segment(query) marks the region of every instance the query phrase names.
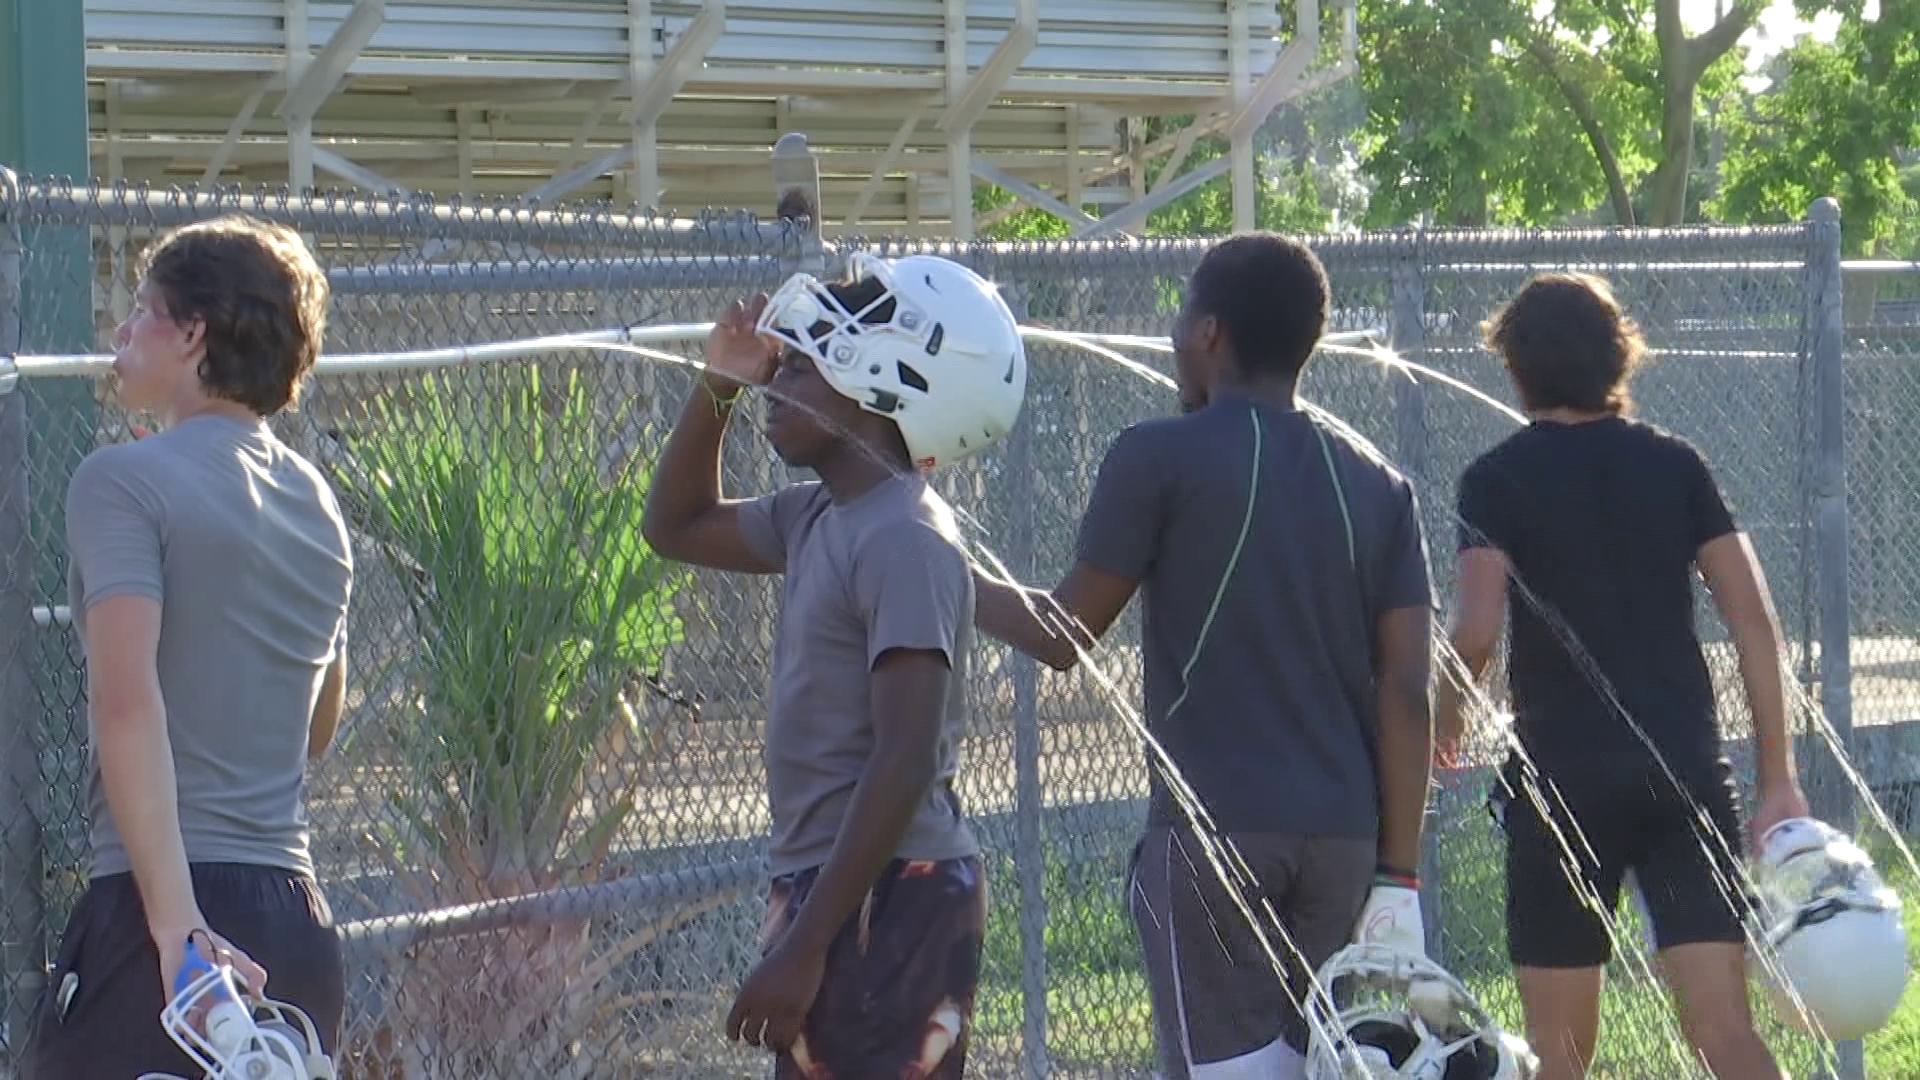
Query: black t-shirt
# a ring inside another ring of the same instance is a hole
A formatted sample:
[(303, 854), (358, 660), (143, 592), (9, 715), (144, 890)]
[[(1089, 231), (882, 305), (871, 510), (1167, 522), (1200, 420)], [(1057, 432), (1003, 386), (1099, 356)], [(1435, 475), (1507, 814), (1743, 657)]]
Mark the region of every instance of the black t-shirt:
[(1644, 766), (1649, 760), (1644, 744), (1620, 714), (1624, 708), (1680, 776), (1709, 781), (1722, 757), (1713, 688), (1695, 628), (1695, 563), (1700, 546), (1736, 528), (1707, 463), (1689, 442), (1644, 423), (1616, 417), (1584, 423), (1535, 422), (1480, 457), (1464, 473), (1458, 491), (1461, 548), (1491, 545), (1504, 553), (1513, 569), (1508, 591), (1511, 632), (1509, 670), (1518, 735), (1537, 764), (1551, 775), (1590, 774), (1603, 768)]
[[(1389, 610), (1431, 606), (1426, 548), (1414, 492), (1403, 476), (1303, 413), (1225, 395), (1192, 414), (1149, 420), (1119, 434), (1102, 464), (1079, 534), (1079, 560), (1141, 584), (1146, 724), (1220, 828), (1229, 831), (1271, 832), (1372, 839), (1377, 835), (1374, 661), (1379, 620)], [(1186, 821), (1154, 762), (1150, 769), (1150, 821), (1167, 825)]]

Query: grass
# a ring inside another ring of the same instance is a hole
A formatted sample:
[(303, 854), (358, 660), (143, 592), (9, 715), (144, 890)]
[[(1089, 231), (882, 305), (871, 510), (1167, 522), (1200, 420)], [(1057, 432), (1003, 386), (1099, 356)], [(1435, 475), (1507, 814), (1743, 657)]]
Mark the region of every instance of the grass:
[[(1121, 878), (1131, 837), (1110, 834), (1072, 836), (1072, 857), (1058, 848), (1067, 837), (1052, 836), (1042, 886), (1046, 909), (1043, 933), (1047, 960), (1047, 1042), (1052, 1061), (1062, 1072), (1151, 1070), (1154, 1050), (1148, 992), (1134, 931), (1122, 900)], [(1444, 914), (1449, 947), (1442, 961), (1509, 1030), (1522, 1030), (1520, 1007), (1501, 944), (1503, 882), (1492, 842), (1450, 830), (1444, 843), (1445, 897), (1456, 904)], [(1627, 1080), (1684, 1076), (1673, 1011), (1660, 985), (1636, 978), (1627, 960), (1615, 959), (1602, 1002), (1602, 1034), (1591, 1080)], [(1019, 884), (1011, 858), (998, 858), (989, 868), (992, 898), (976, 1024), (976, 1040), (996, 1057), (1017, 1053), (1023, 1025)], [(1869, 1077), (1920, 1078), (1920, 978), (1914, 979), (1891, 1022), (1864, 1043)], [(1783, 1027), (1757, 985), (1752, 998), (1763, 1036), (1795, 1077), (1820, 1076), (1823, 1057), (1816, 1043)], [(1920, 882), (1887, 837), (1875, 834), (1865, 839), (1881, 871), (1906, 903), (1909, 960), (1920, 966)], [(1630, 942), (1642, 933), (1637, 916), (1624, 914), (1620, 932)]]

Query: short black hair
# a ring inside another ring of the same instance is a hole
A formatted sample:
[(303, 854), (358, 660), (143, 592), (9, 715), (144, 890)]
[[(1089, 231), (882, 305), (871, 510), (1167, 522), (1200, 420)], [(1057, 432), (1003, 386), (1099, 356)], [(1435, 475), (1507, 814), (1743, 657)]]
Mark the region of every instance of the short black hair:
[(1188, 307), (1193, 315), (1212, 315), (1220, 321), (1243, 373), (1250, 375), (1283, 375), (1297, 378), (1318, 345), (1330, 315), (1330, 286), (1324, 267), (1305, 243), (1273, 232), (1259, 231), (1234, 235), (1211, 248), (1194, 271), (1189, 284)]
[(1486, 346), (1501, 356), (1527, 409), (1565, 408), (1586, 412), (1626, 413), (1633, 407), (1627, 385), (1644, 358), (1645, 346), (1637, 323), (1625, 313), (1605, 280), (1592, 274), (1556, 272), (1535, 275), (1513, 298), (1481, 326)]

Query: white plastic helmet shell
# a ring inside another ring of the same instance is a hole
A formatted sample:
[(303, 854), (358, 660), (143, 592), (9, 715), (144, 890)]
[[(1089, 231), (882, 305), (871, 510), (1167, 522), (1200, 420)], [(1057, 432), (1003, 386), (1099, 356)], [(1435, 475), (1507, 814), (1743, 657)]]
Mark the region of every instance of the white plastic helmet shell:
[(1882, 1028), (1898, 1006), (1909, 976), (1900, 898), (1879, 877), (1869, 856), (1846, 836), (1815, 818), (1795, 818), (1776, 825), (1762, 837), (1755, 875), (1767, 928), (1766, 938), (1778, 970), (1762, 965), (1775, 1010), (1793, 1027), (1808, 1032), (1810, 1017), (1822, 1036), (1837, 1041), (1861, 1038)]
[[(1307, 1073), (1309, 1080), (1534, 1080), (1539, 1062), (1525, 1041), (1501, 1030), (1462, 983), (1426, 957), (1372, 945), (1353, 944), (1332, 956), (1317, 975), (1322, 991), (1311, 995), (1307, 1003), (1309, 1030)], [(1443, 1016), (1434, 1004), (1443, 998), (1451, 1005)]]
[[(846, 311), (817, 279), (801, 273), (790, 277), (769, 301), (757, 329), (808, 355), (834, 390), (896, 423), (916, 468), (930, 470), (957, 463), (994, 445), (1012, 429), (1022, 409), (1029, 367), (1016, 318), (992, 284), (958, 262), (926, 254), (888, 260), (861, 252), (850, 259), (855, 279), (874, 277), (886, 288), (882, 298), (863, 311)], [(896, 306), (886, 322), (866, 322), (861, 318), (889, 298)], [(829, 329), (816, 339), (811, 328), (823, 322)]]

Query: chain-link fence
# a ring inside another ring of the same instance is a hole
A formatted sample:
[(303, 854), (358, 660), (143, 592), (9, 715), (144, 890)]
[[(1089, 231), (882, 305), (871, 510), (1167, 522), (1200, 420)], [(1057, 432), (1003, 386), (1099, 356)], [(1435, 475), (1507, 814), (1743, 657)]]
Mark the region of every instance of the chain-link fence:
[[(719, 1024), (757, 949), (766, 820), (760, 726), (778, 591), (769, 580), (670, 568), (643, 551), (637, 517), (653, 457), (692, 382), (687, 368), (616, 352), (549, 348), (488, 363), (329, 363), (278, 432), (332, 474), (353, 519), (357, 565), (347, 717), (336, 749), (316, 766), (308, 784), (320, 870), (348, 944), (351, 992), (342, 1077), (737, 1076), (764, 1072), (764, 1057), (728, 1045)], [(1604, 272), (1660, 351), (1634, 392), (1641, 414), (1702, 446), (1760, 552), (1807, 686), (1816, 688), (1815, 645), (1849, 633), (1826, 566), (1845, 572), (1846, 498), (1836, 498), (1840, 356), (1837, 222), (1764, 229), (1538, 233), (1394, 233), (1314, 238), (1335, 285), (1335, 330), (1375, 330), (1404, 357), (1509, 403), (1503, 371), (1478, 345), (1478, 322), (1537, 270), (1574, 267)], [(375, 354), (707, 320), (734, 296), (771, 289), (800, 267), (833, 271), (849, 251), (922, 249), (889, 241), (820, 241), (802, 226), (723, 215), (682, 222), (608, 211), (181, 195), (22, 183), (0, 203), (0, 356), (100, 353), (130, 306), (137, 255), (165, 226), (239, 209), (296, 225), (332, 277), (327, 354)], [(1120, 884), (1147, 790), (1144, 754), (1120, 709), (1089, 671), (1055, 675), (985, 640), (974, 655), (960, 794), (988, 850), (991, 911), (970, 1076), (1149, 1076), (1155, 1056), (1146, 987)], [(80, 363), (18, 379), (0, 399), (0, 816), (0, 929), (9, 1033), (17, 1041), (84, 873), (82, 678), (65, 602), (61, 501), (72, 467), (93, 447), (139, 434), (95, 370)], [(973, 538), (1026, 582), (1050, 585), (1066, 570), (1094, 472), (1114, 433), (1173, 405), (1166, 389), (1092, 350), (1036, 340), (1026, 410), (1008, 443), (937, 481), (974, 523)], [(1360, 355), (1327, 351), (1310, 367), (1302, 395), (1345, 420), (1415, 479), (1441, 598), (1451, 593), (1454, 480), (1517, 422), (1463, 390)], [(1025, 322), (1067, 331), (1164, 335), (1201, 242), (1090, 242), (942, 247), (998, 282)], [(1911, 653), (1918, 550), (1899, 547), (1920, 480), (1900, 458), (1898, 412), (1920, 402), (1920, 379), (1894, 362), (1848, 365), (1855, 618)], [(1492, 738), (1440, 779), (1425, 870), (1436, 955), (1512, 1026), (1520, 1019), (1505, 960), (1498, 843), (1484, 807)], [(1682, 1075), (1669, 1005), (1619, 964), (1595, 1076)], [(789, 478), (756, 435), (751, 403), (725, 453), (729, 493), (762, 492)], [(1101, 669), (1139, 707), (1138, 615), (1131, 609), (1099, 651)], [(1709, 617), (1710, 651), (1736, 739), (1745, 724), (1732, 650)], [(1914, 718), (1897, 690), (1856, 705), (1858, 724)], [(611, 645), (584, 666), (556, 661), (583, 636)], [(460, 494), (471, 522), (412, 512)], [(1845, 733), (1845, 684), (1817, 687)], [(1916, 337), (1891, 330), (1869, 353), (1886, 358)], [(451, 630), (501, 648), (450, 649)], [(474, 559), (471, 537), (502, 558)]]

